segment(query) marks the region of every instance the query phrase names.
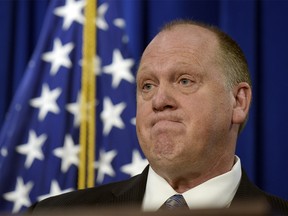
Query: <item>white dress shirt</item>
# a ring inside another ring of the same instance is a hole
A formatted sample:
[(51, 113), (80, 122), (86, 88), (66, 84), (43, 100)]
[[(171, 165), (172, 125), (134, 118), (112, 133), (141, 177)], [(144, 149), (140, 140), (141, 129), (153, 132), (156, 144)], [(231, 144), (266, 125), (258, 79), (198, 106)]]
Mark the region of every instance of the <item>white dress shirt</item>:
[[(186, 201), (190, 209), (203, 208), (222, 208), (229, 207), (234, 196), (238, 188), (240, 181), (242, 172), (241, 171), (241, 162), (239, 157), (235, 156), (235, 164), (229, 172), (213, 178), (187, 191), (182, 194)], [(167, 199), (173, 195), (178, 194), (162, 177), (155, 173), (153, 169), (149, 166), (148, 179), (147, 177), (146, 189), (142, 205), (142, 211), (154, 211), (158, 210)]]

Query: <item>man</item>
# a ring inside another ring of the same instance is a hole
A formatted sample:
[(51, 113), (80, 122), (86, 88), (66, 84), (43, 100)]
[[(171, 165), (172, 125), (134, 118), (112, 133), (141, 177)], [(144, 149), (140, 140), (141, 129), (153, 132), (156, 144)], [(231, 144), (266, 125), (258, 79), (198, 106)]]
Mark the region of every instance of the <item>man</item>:
[(178, 20), (167, 24), (148, 46), (144, 51), (137, 74), (137, 106), (136, 127), (140, 145), (149, 162), (149, 166), (141, 174), (126, 181), (111, 184), (95, 188), (78, 191), (47, 199), (33, 206), (30, 211), (34, 213), (40, 210), (62, 207), (88, 206), (93, 207), (122, 206), (132, 206), (147, 211), (157, 211), (169, 197), (178, 194), (176, 203), (182, 203), (191, 209), (204, 208), (224, 208), (233, 207), (237, 201), (250, 200), (265, 200), (274, 212), (283, 213), (288, 213), (288, 203), (280, 198), (266, 194), (251, 183), (242, 169), (240, 160), (235, 154), (236, 143), (238, 135), (246, 122), (252, 95), (251, 82), (245, 57), (236, 43), (224, 33), (216, 28), (189, 21)]

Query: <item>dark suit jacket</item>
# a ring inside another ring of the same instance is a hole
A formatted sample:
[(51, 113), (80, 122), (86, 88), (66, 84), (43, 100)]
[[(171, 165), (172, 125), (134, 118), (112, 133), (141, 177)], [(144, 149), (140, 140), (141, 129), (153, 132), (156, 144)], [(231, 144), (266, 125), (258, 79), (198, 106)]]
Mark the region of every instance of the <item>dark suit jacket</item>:
[[(98, 187), (75, 191), (49, 198), (41, 202), (34, 204), (29, 210), (30, 213), (36, 213), (44, 209), (49, 211), (53, 209), (61, 208), (86, 207), (110, 207), (121, 206), (125, 207), (130, 206), (134, 208), (138, 208), (140, 210), (145, 191), (146, 183), (148, 172), (148, 165), (141, 174), (124, 181), (109, 184)], [(268, 194), (262, 191), (251, 182), (249, 180), (243, 169), (239, 187), (232, 202), (230, 207), (235, 206), (240, 201), (259, 200), (257, 199), (265, 200), (269, 205), (274, 213), (275, 212), (288, 215), (288, 202), (280, 198)]]

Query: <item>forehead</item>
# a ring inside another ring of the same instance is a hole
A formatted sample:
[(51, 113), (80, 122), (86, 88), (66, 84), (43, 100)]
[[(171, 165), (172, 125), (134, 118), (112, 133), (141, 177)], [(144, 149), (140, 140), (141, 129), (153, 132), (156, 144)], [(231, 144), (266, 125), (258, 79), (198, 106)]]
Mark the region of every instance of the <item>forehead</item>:
[(211, 31), (203, 27), (189, 24), (179, 24), (181, 25), (174, 26), (161, 32), (153, 39), (144, 52), (144, 55), (152, 50), (155, 51), (155, 49), (159, 51), (164, 50), (162, 51), (168, 50), (172, 48), (177, 49), (177, 48), (184, 49), (190, 49), (190, 51), (202, 49), (202, 51), (207, 50), (208, 53), (212, 48), (216, 48), (218, 44), (216, 34)]
[(165, 30), (159, 33), (151, 42), (147, 47), (144, 52), (142, 56), (138, 73), (144, 68), (153, 68), (153, 70), (159, 68), (163, 69), (163, 67), (177, 67), (181, 66), (190, 67), (197, 67), (206, 70), (205, 68), (212, 64), (215, 64), (217, 48), (218, 48), (218, 42), (216, 37), (214, 33), (202, 27), (198, 26), (185, 24), (180, 24), (182, 25), (175, 26), (170, 29)]

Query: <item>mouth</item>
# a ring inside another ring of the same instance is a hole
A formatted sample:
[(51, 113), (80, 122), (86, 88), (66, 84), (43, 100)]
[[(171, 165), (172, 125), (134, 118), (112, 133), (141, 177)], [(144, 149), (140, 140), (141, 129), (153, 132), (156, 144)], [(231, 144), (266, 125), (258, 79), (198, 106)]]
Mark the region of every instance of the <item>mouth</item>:
[(168, 117), (164, 116), (162, 117), (159, 116), (155, 118), (152, 121), (152, 126), (158, 125), (159, 124), (164, 125), (174, 123), (181, 123), (181, 120), (177, 117), (170, 116)]

